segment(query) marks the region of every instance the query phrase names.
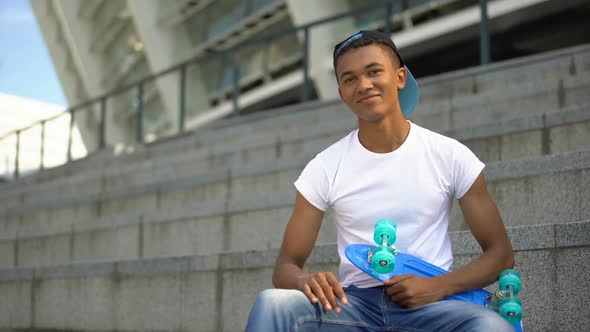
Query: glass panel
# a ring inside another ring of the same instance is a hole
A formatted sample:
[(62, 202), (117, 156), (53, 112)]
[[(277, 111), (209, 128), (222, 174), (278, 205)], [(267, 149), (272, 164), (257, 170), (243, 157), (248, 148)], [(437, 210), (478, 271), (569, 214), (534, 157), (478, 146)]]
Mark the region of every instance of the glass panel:
[[(255, 44), (244, 48), (239, 51), (240, 70), (239, 74), (240, 80), (240, 84), (249, 84), (253, 81), (263, 78), (266, 74), (267, 61), (270, 48), (268, 43), (264, 44)], [(275, 31), (274, 27), (270, 27), (268, 31)]]
[[(218, 91), (228, 93), (229, 91), (233, 91), (234, 87), (234, 68), (233, 62), (230, 57), (230, 60), (224, 63), (223, 74)], [(238, 60), (238, 78), (240, 79), (244, 77), (244, 73), (246, 73), (248, 69), (248, 64), (247, 59), (242, 59), (239, 55)], [(239, 50), (237, 54), (240, 54)]]
[(196, 64), (192, 64), (187, 67), (186, 86), (186, 91), (187, 123), (189, 118), (193, 118), (210, 108), (209, 99), (219, 95), (222, 78), (222, 69), (227, 57), (215, 56)]
[[(190, 66), (189, 75), (192, 86), (198, 83), (194, 80), (202, 80), (204, 83), (209, 94), (214, 95), (220, 93), (222, 88), (227, 80), (231, 81), (231, 60), (227, 54), (222, 56), (217, 56), (209, 57), (202, 62), (196, 65)], [(198, 75), (198, 71), (202, 71), (203, 75)]]
[(120, 33), (115, 41), (109, 45), (106, 51), (106, 56), (110, 64), (107, 68), (108, 75), (105, 75), (105, 85), (109, 85), (108, 80), (115, 76), (125, 76), (130, 71), (134, 71), (136, 67), (140, 66), (140, 62), (144, 61), (144, 46), (134, 29), (132, 24), (127, 24), (126, 28)]
[[(295, 33), (292, 33), (263, 44), (255, 44), (241, 48), (238, 52), (239, 83), (241, 88), (243, 89), (265, 79), (275, 72), (283, 69), (288, 66), (298, 63), (301, 59), (301, 46)], [(207, 87), (213, 98), (221, 94), (230, 94), (233, 90), (233, 64), (230, 55), (209, 60), (208, 64), (204, 66), (204, 70), (208, 73), (207, 78), (208, 82)], [(293, 26), (287, 21), (271, 26), (264, 33), (269, 33)]]
[(199, 45), (205, 41), (207, 36), (208, 17), (206, 9), (205, 11), (201, 11), (194, 15), (189, 18), (186, 22), (181, 24), (183, 28), (187, 30), (190, 41), (193, 46)]
[(16, 149), (16, 135), (11, 135), (1, 140), (0, 141), (0, 181), (6, 181), (13, 178), (14, 174), (15, 157), (16, 155), (15, 151)]
[[(355, 25), (357, 30), (376, 29), (383, 26), (385, 3), (378, 1), (350, 0), (351, 9), (369, 6), (370, 5), (376, 6), (381, 4), (383, 6), (377, 10), (365, 11), (359, 11), (359, 14), (354, 17)], [(403, 1), (393, 1), (393, 13), (399, 13), (404, 6)]]
[(41, 126), (35, 126), (33, 127), (21, 132), (20, 136), (19, 167), (19, 176), (25, 176), (38, 170), (40, 165), (41, 131)]
[[(406, 0), (402, 1), (393, 1), (393, 15), (392, 19), (394, 24), (394, 30), (402, 29), (402, 18), (400, 13), (406, 10), (410, 10), (413, 14), (418, 14), (422, 11), (426, 19), (433, 14), (438, 15), (444, 7), (452, 6), (453, 7), (463, 7), (479, 3), (475, 0)], [(379, 29), (383, 28), (384, 20), (384, 11), (381, 9), (360, 13), (355, 20), (357, 29)], [(383, 5), (383, 2), (377, 1), (355, 0), (349, 0), (351, 8), (363, 7), (369, 5)], [(412, 18), (413, 21), (417, 18)]]
[(184, 33), (188, 32), (188, 36), (191, 44), (194, 47), (222, 36), (248, 16), (270, 5), (283, 2), (282, 0), (251, 0), (247, 1), (229, 0), (220, 0), (212, 3), (211, 5), (188, 18), (186, 22), (181, 24)]
[(44, 160), (45, 168), (55, 167), (63, 164), (67, 162), (67, 153), (69, 134), (70, 114), (66, 112), (63, 115), (46, 123), (45, 136), (45, 147)]
[[(296, 33), (290, 33), (292, 34), (287, 34), (279, 38), (272, 41), (269, 46), (269, 69), (272, 74), (286, 67), (288, 67), (302, 60), (302, 42), (300, 42)], [(281, 26), (277, 27), (277, 31), (281, 28), (286, 28), (286, 23)]]
[(100, 136), (100, 103), (97, 102), (84, 108), (79, 109), (74, 116), (75, 121), (73, 129), (72, 144), (72, 157), (74, 160), (83, 158), (92, 153), (98, 150)]
[[(145, 84), (144, 89), (144, 138), (145, 143), (153, 142), (157, 139), (175, 134), (177, 132), (178, 106), (178, 73), (171, 73), (156, 80), (150, 81)], [(162, 95), (167, 96), (166, 103), (162, 100)], [(165, 105), (170, 107), (169, 111), (165, 107)], [(176, 115), (172, 118), (170, 114)], [(160, 91), (164, 92), (161, 95)]]
[(251, 3), (252, 8), (252, 12), (254, 12), (265, 7), (270, 6), (268, 5), (279, 3), (284, 1), (282, 0), (252, 0)]
[(110, 97), (107, 102), (107, 136), (106, 144), (113, 147), (116, 153), (120, 153), (127, 150), (136, 143), (136, 117), (134, 105), (137, 105), (137, 90), (135, 87)]
[(125, 85), (135, 83), (140, 80), (150, 75), (150, 70), (147, 62), (143, 56), (141, 59), (134, 63), (133, 67), (130, 68), (128, 72), (126, 72), (121, 80), (121, 85)]
[(114, 18), (116, 18), (126, 7), (126, 1), (105, 1), (98, 9), (93, 17), (93, 22), (96, 30), (101, 30), (108, 26), (112, 24)]
[(246, 16), (247, 2), (238, 0), (219, 0), (209, 7), (207, 11), (209, 16), (211, 19), (207, 29), (207, 40), (213, 40), (223, 35)]

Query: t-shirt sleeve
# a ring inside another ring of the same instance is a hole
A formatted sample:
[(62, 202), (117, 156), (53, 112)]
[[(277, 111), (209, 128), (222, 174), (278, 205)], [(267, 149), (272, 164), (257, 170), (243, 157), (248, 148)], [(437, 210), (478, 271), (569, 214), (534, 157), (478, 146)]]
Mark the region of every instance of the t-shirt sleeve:
[(318, 157), (317, 156), (309, 162), (303, 170), (299, 177), (294, 184), (296, 188), (306, 199), (309, 202), (317, 208), (325, 212), (329, 206), (328, 194), (329, 190), (329, 184), (328, 177)]
[(454, 197), (458, 199), (462, 198), (468, 191), (484, 168), (485, 164), (479, 160), (475, 154), (467, 147), (459, 142), (455, 142), (457, 143), (454, 149), (453, 174)]

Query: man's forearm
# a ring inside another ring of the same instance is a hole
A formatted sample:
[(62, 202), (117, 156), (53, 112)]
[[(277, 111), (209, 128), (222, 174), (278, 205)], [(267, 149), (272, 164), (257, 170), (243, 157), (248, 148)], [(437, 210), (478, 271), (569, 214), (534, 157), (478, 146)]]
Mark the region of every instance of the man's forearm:
[(445, 296), (451, 295), (460, 292), (484, 287), (496, 281), (499, 274), (502, 270), (514, 267), (514, 257), (511, 248), (504, 248), (499, 246), (495, 248), (491, 248), (483, 253), (482, 255), (469, 264), (461, 268), (444, 275), (436, 277), (443, 288)]
[(475, 238), (480, 245), (483, 251), (482, 255), (469, 264), (446, 275), (440, 277), (441, 284), (447, 295), (486, 286), (496, 281), (499, 273), (503, 270), (514, 266), (514, 259), (511, 242), (507, 234), (499, 212), (488, 191), (483, 173), (481, 173), (468, 191), (459, 201), (466, 222)]
[(288, 262), (277, 262), (274, 269), (272, 280), (274, 287), (278, 288), (289, 289), (298, 289), (298, 281), (303, 277), (310, 274), (304, 270), (294, 263)]

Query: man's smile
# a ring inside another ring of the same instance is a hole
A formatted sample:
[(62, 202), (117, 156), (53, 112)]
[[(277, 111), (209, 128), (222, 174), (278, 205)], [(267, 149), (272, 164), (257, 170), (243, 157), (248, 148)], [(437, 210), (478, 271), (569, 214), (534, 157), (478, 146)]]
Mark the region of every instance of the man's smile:
[(371, 95), (370, 95), (363, 97), (358, 100), (357, 99), (357, 103), (372, 103), (376, 101), (377, 101), (380, 96), (380, 94), (373, 94)]

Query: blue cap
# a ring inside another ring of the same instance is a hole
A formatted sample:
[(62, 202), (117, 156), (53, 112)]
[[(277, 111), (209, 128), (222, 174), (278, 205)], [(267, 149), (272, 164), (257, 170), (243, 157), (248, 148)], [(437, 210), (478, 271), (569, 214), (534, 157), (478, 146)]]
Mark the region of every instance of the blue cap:
[(412, 112), (418, 103), (419, 97), (419, 90), (418, 85), (412, 73), (406, 65), (397, 48), (391, 39), (388, 35), (378, 31), (363, 30), (347, 38), (335, 46), (333, 54), (333, 64), (336, 69), (336, 59), (345, 51), (347, 46), (357, 39), (364, 38), (376, 41), (389, 47), (397, 54), (400, 61), (400, 65), (404, 66), (407, 72), (407, 79), (405, 87), (398, 91), (398, 97), (403, 115), (405, 116)]

